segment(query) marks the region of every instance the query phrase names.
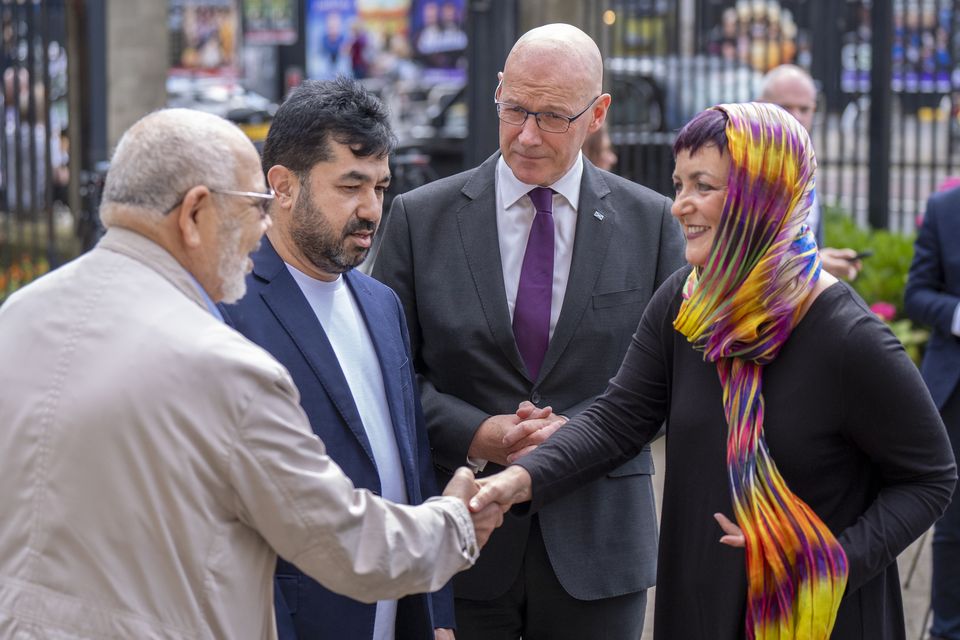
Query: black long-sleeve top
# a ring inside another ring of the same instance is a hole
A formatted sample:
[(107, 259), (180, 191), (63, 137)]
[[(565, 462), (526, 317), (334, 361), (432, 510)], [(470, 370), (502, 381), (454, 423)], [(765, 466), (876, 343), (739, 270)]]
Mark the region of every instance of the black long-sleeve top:
[[(916, 369), (890, 331), (846, 284), (838, 283), (822, 292), (792, 333), (776, 360), (764, 369), (765, 435), (771, 454), (789, 487), (817, 513), (837, 536), (849, 559), (849, 581), (832, 638), (891, 640), (905, 638), (896, 556), (940, 517), (956, 483), (956, 469), (943, 424)], [(720, 512), (733, 519), (725, 459), (727, 430), (716, 366), (702, 358), (673, 327), (689, 266), (668, 279), (650, 302), (619, 371), (602, 397), (519, 463), (533, 478), (532, 510), (602, 474), (636, 454), (666, 420), (666, 472), (661, 523), (654, 633), (656, 640), (730, 640), (744, 637), (746, 584), (744, 551), (719, 544), (722, 533), (711, 514)]]

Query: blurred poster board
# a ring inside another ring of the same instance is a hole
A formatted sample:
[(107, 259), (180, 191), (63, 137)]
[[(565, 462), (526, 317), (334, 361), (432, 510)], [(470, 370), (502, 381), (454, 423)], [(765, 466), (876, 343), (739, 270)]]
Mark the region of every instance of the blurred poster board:
[(360, 24), (381, 42), (397, 34), (409, 36), (411, 0), (357, 0), (357, 13)]
[(243, 0), (244, 36), (246, 44), (255, 45), (290, 45), (296, 43), (298, 38), (298, 5), (295, 0)]
[(809, 68), (810, 60), (809, 34), (799, 29), (790, 3), (782, 3), (778, 0), (769, 0), (765, 2), (753, 2), (749, 0), (738, 0), (735, 4), (724, 9), (719, 19), (707, 36), (707, 52), (725, 60), (739, 62), (763, 73), (781, 64), (792, 63)]
[(350, 56), (351, 32), (357, 17), (356, 0), (307, 0), (306, 26), (306, 73), (308, 78), (321, 80), (334, 78), (339, 75), (353, 76)]
[(466, 81), (466, 58), (467, 36), (465, 25), (465, 13), (464, 0), (414, 0), (411, 9), (411, 39), (416, 60), (422, 64), (434, 81)]
[(238, 75), (238, 36), (240, 25), (239, 9), (237, 0), (170, 0), (168, 19), (170, 39), (170, 65), (172, 74), (208, 75), (213, 76), (234, 77)]

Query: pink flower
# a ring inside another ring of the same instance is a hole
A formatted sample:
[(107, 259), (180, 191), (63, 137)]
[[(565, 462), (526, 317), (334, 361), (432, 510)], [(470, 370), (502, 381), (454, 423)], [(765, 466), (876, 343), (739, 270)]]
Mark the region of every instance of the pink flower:
[(897, 311), (895, 306), (889, 302), (878, 301), (871, 305), (870, 308), (879, 318), (887, 322), (892, 321), (895, 317)]

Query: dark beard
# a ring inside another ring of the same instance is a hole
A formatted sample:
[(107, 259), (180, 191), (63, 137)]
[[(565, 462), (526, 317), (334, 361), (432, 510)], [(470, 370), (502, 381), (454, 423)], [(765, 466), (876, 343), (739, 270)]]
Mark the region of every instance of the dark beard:
[(291, 238), (307, 260), (317, 268), (327, 273), (338, 274), (346, 272), (361, 264), (367, 257), (370, 249), (347, 249), (347, 239), (351, 234), (361, 231), (375, 232), (376, 224), (371, 221), (352, 217), (339, 234), (334, 230), (326, 217), (313, 200), (308, 185), (304, 183), (291, 217)]

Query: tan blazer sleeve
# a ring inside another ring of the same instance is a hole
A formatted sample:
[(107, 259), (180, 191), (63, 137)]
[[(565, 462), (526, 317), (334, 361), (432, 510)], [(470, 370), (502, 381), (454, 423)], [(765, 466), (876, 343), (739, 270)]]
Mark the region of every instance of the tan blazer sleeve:
[(442, 587), (453, 575), (475, 563), (478, 552), (473, 525), (465, 505), (459, 499), (438, 497), (416, 507), (392, 504), (365, 490), (357, 490), (335, 462), (325, 454), (324, 445), (310, 430), (293, 383), (285, 372), (250, 397), (231, 456), (230, 475), (236, 495), (238, 516), (258, 531), (275, 551), (330, 590), (364, 602), (398, 598), (408, 594), (434, 591)]

